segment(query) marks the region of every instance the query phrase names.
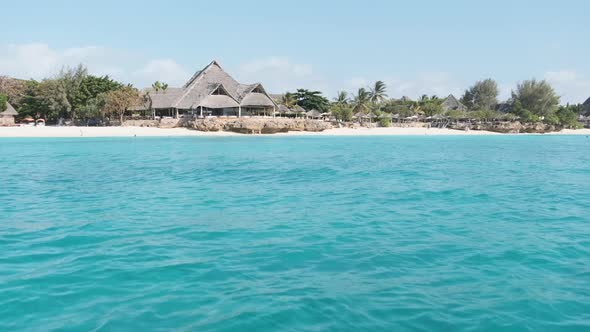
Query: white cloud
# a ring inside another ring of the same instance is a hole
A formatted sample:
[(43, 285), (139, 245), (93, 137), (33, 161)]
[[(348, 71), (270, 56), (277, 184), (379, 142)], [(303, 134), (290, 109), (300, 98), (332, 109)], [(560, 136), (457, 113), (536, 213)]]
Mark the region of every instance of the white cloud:
[(311, 65), (307, 64), (293, 63), (289, 59), (280, 57), (269, 57), (248, 62), (240, 65), (236, 74), (236, 78), (241, 82), (247, 83), (258, 82), (262, 82), (268, 91), (274, 93), (280, 93), (288, 91), (292, 91), (298, 88), (304, 88), (322, 90), (326, 89), (327, 85), (324, 79), (315, 73)]
[(590, 79), (578, 76), (575, 71), (561, 70), (559, 71), (550, 71), (545, 73), (544, 77), (554, 88), (561, 97), (561, 101), (563, 104), (568, 103), (583, 103), (590, 95)]
[(25, 79), (31, 78), (39, 80), (54, 76), (64, 67), (72, 67), (81, 63), (87, 66), (90, 73), (97, 75), (108, 75), (125, 83), (129, 82), (139, 87), (149, 86), (155, 80), (165, 81), (172, 86), (181, 84), (189, 78), (190, 74), (174, 61), (169, 59), (162, 59), (148, 60), (139, 55), (118, 50), (95, 46), (76, 47), (63, 49), (56, 49), (42, 43), (34, 43), (30, 44), (22, 44), (0, 45), (0, 74)]
[(154, 82), (157, 80), (168, 83), (171, 86), (179, 86), (185, 83), (190, 77), (190, 73), (172, 59), (163, 59), (161, 60), (153, 60), (151, 61), (138, 71), (135, 74), (140, 77), (143, 81)]
[(38, 79), (50, 74), (59, 66), (60, 58), (60, 54), (49, 48), (48, 45), (35, 43), (36, 44), (12, 45), (0, 46), (0, 73), (18, 77), (29, 78), (29, 77)]

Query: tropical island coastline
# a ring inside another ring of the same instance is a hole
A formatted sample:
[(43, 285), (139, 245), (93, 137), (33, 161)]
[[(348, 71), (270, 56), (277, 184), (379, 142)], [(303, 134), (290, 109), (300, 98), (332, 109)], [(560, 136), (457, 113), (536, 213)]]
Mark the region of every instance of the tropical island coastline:
[[(93, 136), (149, 136), (259, 134), (281, 134), (300, 135), (308, 132), (325, 135), (431, 135), (517, 134), (574, 133), (585, 135), (586, 131), (571, 131), (590, 127), (590, 98), (583, 103), (572, 105), (560, 105), (560, 98), (549, 82), (532, 79), (519, 83), (508, 101), (500, 102), (497, 82), (492, 79), (478, 81), (459, 98), (451, 94), (445, 98), (423, 95), (415, 100), (406, 96), (397, 99), (388, 97), (386, 83), (379, 81), (352, 94), (342, 91), (330, 102), (320, 91), (300, 89), (282, 94), (269, 94), (262, 83), (246, 84), (240, 83), (225, 71), (217, 61), (213, 61), (192, 76), (183, 87), (176, 88), (157, 81), (149, 88), (139, 90), (130, 85), (115, 81), (108, 76), (92, 76), (83, 64), (75, 68), (63, 69), (56, 77), (45, 79), (41, 82), (0, 77), (0, 127), (9, 127), (0, 131), (0, 136), (66, 137)], [(10, 127), (46, 127), (46, 123), (55, 127), (50, 129), (14, 129)]]

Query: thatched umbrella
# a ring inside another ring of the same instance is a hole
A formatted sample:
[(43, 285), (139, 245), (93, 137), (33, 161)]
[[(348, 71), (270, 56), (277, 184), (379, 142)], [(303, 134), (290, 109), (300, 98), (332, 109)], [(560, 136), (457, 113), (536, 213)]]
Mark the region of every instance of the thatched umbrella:
[(322, 114), (317, 110), (314, 109), (305, 113), (306, 117), (314, 119), (321, 117)]
[(292, 110), (297, 115), (304, 116), (307, 112), (304, 108), (299, 105), (295, 105)]

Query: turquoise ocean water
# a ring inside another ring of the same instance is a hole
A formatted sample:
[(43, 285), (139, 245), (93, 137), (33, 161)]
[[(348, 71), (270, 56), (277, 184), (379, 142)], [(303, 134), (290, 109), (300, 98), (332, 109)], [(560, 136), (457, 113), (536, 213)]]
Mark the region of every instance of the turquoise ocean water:
[(583, 137), (500, 136), (496, 137), (308, 137), (0, 139), (0, 331), (480, 331), (590, 331), (590, 139)]

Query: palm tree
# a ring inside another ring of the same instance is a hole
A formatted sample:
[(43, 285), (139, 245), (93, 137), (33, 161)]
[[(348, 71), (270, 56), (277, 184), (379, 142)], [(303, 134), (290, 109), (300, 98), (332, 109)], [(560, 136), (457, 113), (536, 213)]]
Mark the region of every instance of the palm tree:
[(281, 98), (280, 103), (289, 109), (292, 109), (297, 103), (297, 101), (295, 97), (292, 93), (285, 93)]
[(348, 94), (346, 91), (339, 91), (336, 98), (334, 100), (336, 105), (342, 106), (347, 105), (349, 101)]
[(370, 100), (371, 94), (364, 88), (360, 88), (356, 96), (355, 95), (352, 102), (353, 108), (353, 112), (358, 113), (368, 113), (369, 109)]
[(164, 93), (165, 93), (169, 86), (167, 83), (162, 83), (161, 88)]
[(370, 90), (370, 102), (375, 103), (373, 104), (378, 104), (382, 102), (386, 99), (387, 95), (386, 90), (386, 86), (384, 82), (382, 81), (376, 81), (374, 85)]
[(158, 81), (157, 81), (152, 84), (152, 88), (154, 89), (157, 94), (161, 88), (162, 90), (162, 84)]
[(141, 97), (144, 105), (148, 105), (148, 110), (150, 110), (152, 119), (156, 118), (155, 117), (155, 110), (152, 108), (153, 102), (149, 91), (146, 91)]

